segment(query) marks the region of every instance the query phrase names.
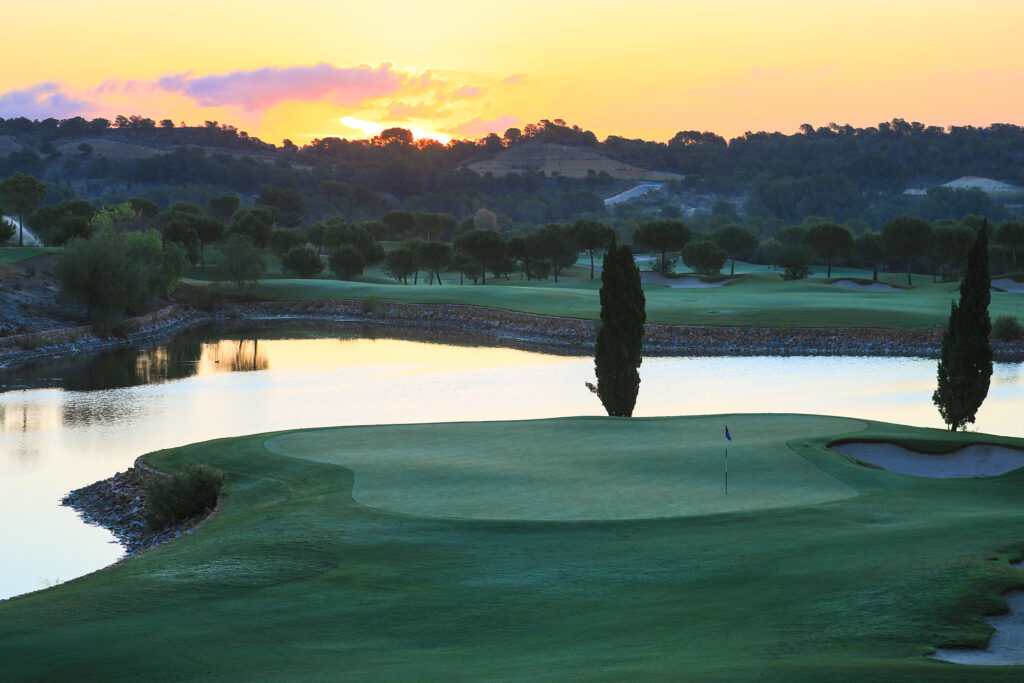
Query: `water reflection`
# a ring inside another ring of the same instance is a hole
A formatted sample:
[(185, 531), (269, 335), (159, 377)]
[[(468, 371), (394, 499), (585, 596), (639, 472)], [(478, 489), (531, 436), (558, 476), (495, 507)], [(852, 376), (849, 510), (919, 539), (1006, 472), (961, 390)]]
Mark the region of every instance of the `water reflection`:
[[(81, 524), (73, 513), (55, 504), (65, 492), (127, 468), (139, 454), (196, 441), (271, 430), (334, 425), (517, 419), (603, 414), (599, 403), (583, 384), (593, 380), (593, 359), (494, 347), (448, 345), (391, 339), (381, 332), (376, 340), (315, 330), (267, 329), (224, 333), (196, 332), (153, 348), (120, 352), (72, 362), (67, 361), (6, 373), (4, 386), (18, 389), (0, 392), (0, 521), (0, 548), (20, 562), (0, 564), (0, 597), (40, 588), (40, 577), (73, 577), (112, 562), (120, 552), (107, 533)], [(935, 387), (935, 360), (889, 358), (772, 357), (686, 358), (661, 357), (645, 359), (636, 416), (752, 412), (800, 412), (852, 416), (917, 425), (942, 427), (930, 397)], [(978, 430), (1024, 437), (1024, 388), (1020, 364), (996, 364), (989, 397), (979, 414)]]

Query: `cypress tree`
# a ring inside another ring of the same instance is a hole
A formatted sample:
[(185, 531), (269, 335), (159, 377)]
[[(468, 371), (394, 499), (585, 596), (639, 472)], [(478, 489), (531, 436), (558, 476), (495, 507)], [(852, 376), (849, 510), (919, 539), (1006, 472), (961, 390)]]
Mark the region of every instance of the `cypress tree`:
[(964, 428), (967, 423), (974, 423), (977, 412), (987, 395), (992, 371), (992, 352), (989, 342), (991, 326), (988, 310), (991, 296), (988, 254), (988, 225), (984, 221), (969, 252), (963, 280), (960, 289), (960, 302), (952, 302), (950, 320), (943, 337), (941, 357), (938, 364), (938, 387), (932, 397), (943, 419), (951, 431)]
[(642, 362), (643, 326), (646, 318), (644, 297), (639, 275), (630, 246), (617, 246), (614, 239), (605, 256), (601, 280), (600, 300), (601, 304), (600, 326), (595, 349), (595, 368), (598, 386), (588, 385), (600, 398), (609, 416), (630, 417), (633, 413), (640, 382), (638, 370)]

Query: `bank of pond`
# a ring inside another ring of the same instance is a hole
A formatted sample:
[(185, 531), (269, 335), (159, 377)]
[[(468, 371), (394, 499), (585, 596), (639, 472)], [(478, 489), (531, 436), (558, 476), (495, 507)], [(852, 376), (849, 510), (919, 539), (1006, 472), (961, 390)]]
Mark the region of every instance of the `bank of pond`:
[[(250, 679), (312, 678), (661, 677), (819, 679), (823, 676), (901, 680), (1011, 680), (1014, 667), (970, 669), (925, 658), (937, 647), (985, 646), (990, 632), (982, 617), (1007, 609), (1000, 593), (1024, 583), (1011, 564), (1024, 550), (1021, 470), (983, 478), (935, 479), (891, 473), (829, 449), (836, 442), (894, 443), (915, 452), (947, 452), (982, 440), (1016, 450), (1024, 446), (1022, 364), (999, 363), (977, 428), (1006, 437), (945, 433), (931, 401), (936, 364), (930, 359), (835, 357), (646, 358), (635, 420), (608, 420), (584, 383), (593, 377), (592, 358), (476, 345), (452, 345), (292, 327), (229, 331), (199, 330), (156, 346), (23, 369), (5, 375), (0, 415), (3, 443), (0, 544), (20, 561), (0, 568), (4, 596), (59, 585), (0, 605), (3, 668), (21, 677), (200, 678), (220, 672)], [(57, 502), (64, 493), (128, 467), (138, 455), (162, 449), (146, 462), (168, 472), (187, 462), (204, 462), (229, 474), (223, 507), (201, 530), (111, 568), (66, 582), (116, 560), (122, 552), (105, 530), (84, 525)], [(723, 489), (727, 445), (730, 490)]]

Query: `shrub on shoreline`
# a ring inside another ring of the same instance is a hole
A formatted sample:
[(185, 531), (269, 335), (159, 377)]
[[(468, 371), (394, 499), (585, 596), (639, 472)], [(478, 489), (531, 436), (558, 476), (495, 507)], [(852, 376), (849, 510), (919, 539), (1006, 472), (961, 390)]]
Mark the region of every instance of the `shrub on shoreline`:
[(144, 514), (147, 523), (154, 529), (162, 529), (203, 513), (215, 507), (223, 488), (224, 474), (205, 465), (188, 464), (171, 476), (155, 480), (146, 487), (146, 508)]

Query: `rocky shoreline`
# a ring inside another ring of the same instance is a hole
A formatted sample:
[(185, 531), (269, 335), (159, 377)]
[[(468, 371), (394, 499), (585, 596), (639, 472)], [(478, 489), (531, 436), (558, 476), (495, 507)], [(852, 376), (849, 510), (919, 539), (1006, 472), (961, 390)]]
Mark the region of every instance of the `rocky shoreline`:
[(190, 532), (207, 520), (214, 510), (207, 510), (204, 514), (158, 531), (154, 530), (146, 523), (143, 515), (146, 502), (146, 488), (153, 480), (170, 476), (145, 465), (138, 458), (133, 467), (100, 481), (70, 492), (62, 499), (61, 504), (75, 510), (86, 523), (105, 528), (112, 532), (126, 551), (125, 557), (129, 557), (167, 542)]
[[(563, 353), (590, 353), (596, 338), (594, 321), (575, 318), (562, 318), (461, 304), (405, 304), (386, 302), (343, 300), (304, 301), (229, 303), (207, 312), (184, 306), (172, 305), (131, 321), (130, 332), (122, 337), (99, 337), (86, 327), (0, 338), (0, 368), (8, 368), (70, 356), (89, 354), (149, 343), (204, 325), (239, 325), (251, 322), (307, 320), (324, 323), (339, 323), (399, 330), (415, 330), (480, 337), (500, 343), (537, 351), (556, 350)], [(785, 328), (719, 327), (649, 324), (645, 326), (644, 352), (648, 355), (731, 356), (892, 356), (938, 358), (942, 348), (942, 330), (895, 330), (860, 328)], [(1024, 361), (1024, 340), (992, 343), (994, 359), (1001, 361)]]

